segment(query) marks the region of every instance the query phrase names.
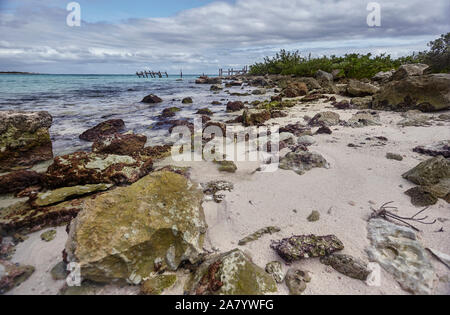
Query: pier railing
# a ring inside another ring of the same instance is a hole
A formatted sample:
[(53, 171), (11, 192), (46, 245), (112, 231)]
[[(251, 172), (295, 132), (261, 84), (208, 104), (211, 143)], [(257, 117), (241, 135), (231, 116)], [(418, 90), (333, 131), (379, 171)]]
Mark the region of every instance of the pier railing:
[(229, 76), (238, 75), (243, 75), (248, 73), (248, 66), (246, 66), (241, 69), (236, 69), (236, 70), (232, 68), (230, 69), (225, 70), (221, 68), (220, 70), (219, 68), (219, 77), (225, 76), (223, 75), (226, 74)]

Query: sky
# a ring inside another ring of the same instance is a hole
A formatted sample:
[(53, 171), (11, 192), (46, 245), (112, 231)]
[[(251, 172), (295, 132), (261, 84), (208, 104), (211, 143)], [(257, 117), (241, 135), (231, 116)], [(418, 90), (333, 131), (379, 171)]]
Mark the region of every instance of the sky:
[(0, 0), (0, 71), (24, 71), (44, 73), (128, 74), (147, 69), (177, 73), (182, 69), (184, 73), (217, 73), (219, 68), (239, 68), (263, 60), (264, 56), (273, 55), (281, 49), (298, 50), (305, 56), (340, 55), (353, 52), (378, 54), (386, 53), (396, 57), (427, 49), (428, 42), (450, 31), (450, 0), (378, 0), (381, 10), (381, 26), (369, 27), (367, 23), (367, 4), (372, 1), (358, 0), (221, 0), (78, 0), (81, 10), (81, 26), (70, 27), (66, 21), (68, 0)]

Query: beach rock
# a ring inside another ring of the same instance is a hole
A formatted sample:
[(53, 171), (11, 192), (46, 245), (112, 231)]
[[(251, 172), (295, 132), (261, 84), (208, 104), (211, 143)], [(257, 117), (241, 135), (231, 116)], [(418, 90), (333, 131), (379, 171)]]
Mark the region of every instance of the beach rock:
[(183, 104), (192, 104), (193, 102), (192, 98), (190, 97), (185, 97), (187, 98), (183, 98), (182, 103)]
[(329, 126), (327, 127), (338, 125), (340, 120), (340, 115), (334, 112), (328, 111), (326, 112), (322, 112), (317, 114), (309, 121), (308, 125), (311, 126), (318, 126), (316, 127), (325, 126)]
[(104, 137), (94, 142), (92, 148), (92, 152), (100, 154), (130, 155), (134, 153), (143, 149), (147, 141), (147, 137), (142, 134), (132, 134), (117, 134), (110, 136)]
[(421, 163), (414, 168), (402, 175), (406, 179), (414, 183), (414, 184), (426, 186), (438, 184), (441, 179), (450, 178), (450, 160), (447, 159), (441, 156), (439, 156), (427, 160)]
[(43, 207), (59, 203), (69, 199), (71, 199), (93, 193), (107, 190), (113, 186), (112, 184), (94, 184), (90, 185), (66, 187), (53, 190), (42, 193), (38, 193), (31, 201), (32, 205), (36, 207)]
[(0, 194), (15, 193), (19, 192), (29, 187), (34, 186), (40, 186), (42, 183), (42, 175), (34, 171), (29, 171), (22, 170), (18, 171), (15, 171), (5, 175), (0, 176)]
[(329, 168), (329, 164), (320, 154), (311, 152), (306, 152), (299, 149), (294, 152), (290, 152), (284, 157), (280, 161), (279, 168), (285, 170), (294, 170), (297, 174), (302, 175), (308, 171), (314, 168)]
[(319, 128), (316, 132), (316, 134), (330, 134), (328, 135), (332, 134), (332, 130), (328, 127), (327, 126), (323, 126)]
[(271, 244), (271, 248), (275, 250), (281, 258), (283, 258), (288, 263), (307, 258), (320, 257), (327, 256), (344, 249), (343, 243), (334, 235), (323, 236), (309, 235), (303, 235), (299, 236), (293, 236), (279, 241), (275, 241)]
[(353, 105), (357, 108), (360, 109), (369, 109), (371, 106), (373, 98), (372, 96), (366, 96), (364, 97), (358, 97), (352, 98), (351, 103)]
[(67, 269), (67, 264), (63, 261), (62, 261), (58, 263), (51, 269), (50, 273), (52, 277), (52, 279), (56, 281), (59, 280), (65, 280), (69, 274), (68, 270)]
[(226, 110), (230, 112), (240, 111), (241, 110), (245, 107), (243, 102), (239, 101), (234, 101), (236, 102), (228, 102), (227, 105)]
[(379, 113), (372, 111), (360, 111), (355, 114), (348, 120), (347, 125), (354, 128), (359, 128), (367, 126), (377, 126), (381, 125)]
[(399, 161), (403, 161), (403, 156), (399, 154), (391, 153), (387, 153), (386, 156), (387, 159), (395, 160)]
[(368, 225), (368, 236), (372, 246), (366, 250), (370, 260), (378, 263), (397, 280), (403, 289), (415, 294), (431, 294), (433, 286), (434, 274), (433, 268), (422, 245), (418, 242), (414, 231), (409, 228), (397, 225), (382, 219), (371, 219)]
[(210, 103), (213, 105), (222, 105), (222, 103), (218, 101), (214, 101)]
[(242, 251), (236, 249), (227, 253), (221, 254), (208, 259), (197, 270), (190, 284), (188, 285), (190, 294), (201, 295), (262, 295), (278, 291), (274, 279), (261, 268), (253, 263)]
[(305, 135), (312, 135), (312, 132), (310, 127), (303, 125), (299, 122), (295, 123), (297, 124), (290, 124), (283, 127), (280, 127), (279, 131), (280, 133), (284, 133), (285, 132), (290, 133), (298, 137)]
[(433, 194), (430, 190), (428, 190), (426, 186), (419, 186), (411, 189), (410, 189), (404, 193), (410, 197), (411, 197), (411, 202), (414, 206), (421, 207), (427, 207), (435, 204), (438, 202), (438, 198), (435, 196)]
[(307, 83), (295, 81), (293, 82), (288, 83), (287, 87), (282, 91), (283, 96), (290, 98), (292, 98), (307, 95), (308, 91), (308, 88), (306, 84)]
[(150, 278), (151, 279), (146, 280), (142, 283), (140, 293), (143, 295), (161, 295), (164, 291), (165, 290), (172, 287), (175, 283), (177, 279), (177, 275), (159, 275), (155, 276)]
[(382, 82), (386, 82), (390, 80), (395, 72), (395, 70), (389, 70), (391, 71), (382, 72), (384, 71), (379, 72), (372, 77), (372, 80), (375, 81)]
[(266, 234), (273, 234), (281, 231), (280, 227), (270, 226), (268, 227), (262, 228), (255, 232), (240, 240), (238, 244), (240, 245), (238, 246), (243, 246), (249, 243), (257, 240)]
[(202, 184), (203, 192), (206, 195), (213, 196), (213, 200), (217, 203), (221, 203), (224, 199), (226, 197), (222, 194), (217, 194), (222, 191), (226, 191), (230, 192), (234, 189), (234, 185), (230, 182), (220, 180), (216, 180), (206, 183), (207, 184)]
[(159, 97), (153, 94), (151, 94), (146, 96), (145, 96), (141, 102), (143, 103), (154, 104), (163, 102), (163, 100)]
[(153, 164), (151, 159), (142, 159), (139, 157), (134, 157), (123, 155), (110, 155), (82, 152), (77, 152), (68, 155), (57, 157), (44, 175), (44, 179), (46, 186), (51, 188), (66, 187), (90, 184), (128, 184), (133, 183), (150, 172)]
[(315, 141), (314, 137), (307, 135), (306, 135), (299, 137), (297, 140), (297, 142), (299, 145), (310, 146), (316, 143), (316, 139)]
[(318, 211), (314, 210), (308, 217), (307, 220), (310, 222), (316, 222), (320, 220), (320, 213)]
[(108, 136), (113, 135), (122, 131), (125, 129), (125, 122), (121, 119), (112, 119), (114, 120), (109, 120), (101, 123), (94, 127), (86, 131), (79, 136), (80, 139), (85, 141), (94, 142), (99, 140), (104, 137)]
[(349, 277), (360, 280), (365, 281), (371, 272), (367, 267), (366, 263), (358, 259), (348, 255), (340, 254), (334, 254), (332, 255), (323, 257), (320, 259), (321, 263), (332, 267), (337, 271)]
[(233, 161), (229, 161), (225, 160), (223, 161), (215, 161), (214, 163), (218, 164), (219, 165), (218, 170), (221, 172), (234, 173), (237, 171), (237, 167), (235, 163)]
[(154, 271), (167, 269), (175, 271), (182, 261), (197, 262), (202, 249), (206, 225), (202, 205), (203, 193), (184, 176), (168, 171), (162, 171), (150, 174), (128, 187), (122, 187), (100, 195), (86, 203), (76, 219), (72, 221), (66, 248), (68, 261), (80, 263), (81, 276), (85, 279), (103, 283), (118, 280), (125, 280), (138, 285)]
[(47, 112), (0, 111), (0, 173), (8, 171), (20, 167), (29, 167), (43, 161), (49, 160), (53, 158), (52, 143), (50, 138), (49, 129), (52, 124), (52, 116)]
[(41, 240), (45, 241), (46, 242), (50, 242), (55, 239), (57, 232), (57, 231), (53, 229), (45, 232), (40, 235)]
[(218, 77), (211, 78), (206, 76), (201, 76), (194, 82), (197, 84), (210, 84), (215, 85), (222, 84), (222, 80)]
[(351, 96), (358, 97), (362, 97), (372, 95), (379, 91), (379, 88), (369, 83), (365, 83), (358, 80), (350, 80), (347, 87), (347, 94)]
[(309, 91), (318, 90), (322, 88), (322, 87), (318, 81), (314, 78), (310, 77), (302, 77), (294, 79), (296, 82), (300, 82), (305, 83)]
[(267, 93), (267, 90), (265, 89), (256, 89), (252, 91), (252, 95), (263, 95)]
[(196, 113), (196, 114), (203, 115), (212, 116), (213, 114), (213, 113), (210, 109), (206, 108), (201, 108), (203, 109), (199, 109)]
[(211, 91), (219, 91), (223, 90), (223, 89), (222, 85), (216, 84), (214, 86), (213, 84), (210, 88)]
[(150, 159), (154, 161), (154, 160), (158, 160), (163, 159), (170, 156), (172, 152), (172, 145), (161, 145), (157, 146), (153, 146), (147, 147), (133, 154), (133, 156), (137, 156), (139, 158), (143, 160), (148, 160)]
[(430, 117), (421, 113), (420, 111), (415, 110), (411, 110), (401, 114), (404, 119), (398, 122), (398, 125), (402, 127), (424, 127), (431, 126)]
[(424, 64), (406, 64), (400, 66), (397, 71), (394, 72), (391, 78), (393, 80), (401, 80), (406, 78), (410, 76), (420, 76), (424, 74), (429, 67), (428, 65)]
[(423, 112), (430, 112), (448, 109), (450, 108), (450, 74), (445, 73), (435, 74), (419, 76), (409, 76), (402, 80), (390, 82), (382, 86), (380, 91), (374, 95), (372, 107), (374, 109), (394, 110), (405, 111), (411, 109), (417, 109)]
[[(444, 140), (446, 141), (442, 141), (423, 146), (419, 146), (413, 149), (414, 152), (431, 156), (435, 157), (438, 156), (443, 156), (446, 158), (450, 158), (450, 140)], [(0, 178), (0, 183), (1, 183), (1, 179)], [(1, 184), (0, 185), (1, 188)]]
[(268, 274), (272, 275), (272, 276), (277, 283), (281, 283), (284, 281), (285, 275), (282, 269), (282, 267), (281, 263), (277, 261), (274, 261), (267, 264), (265, 269)]
[(318, 70), (315, 74), (315, 78), (320, 81), (326, 81), (333, 82), (334, 80), (333, 75), (330, 73), (320, 70)]
[(272, 117), (270, 112), (266, 110), (261, 111), (257, 110), (249, 110), (245, 109), (244, 112), (242, 116), (243, 118), (243, 122), (244, 126), (248, 127), (251, 126), (259, 126), (263, 125), (266, 121), (271, 119)]
[(162, 119), (168, 118), (176, 116), (176, 113), (182, 110), (178, 107), (171, 107), (163, 110), (160, 116), (161, 120)]
[(0, 260), (0, 294), (3, 294), (9, 291), (18, 286), (24, 282), (34, 273), (35, 269), (33, 266), (23, 266), (16, 264), (11, 263), (6, 261)]
[(307, 283), (311, 282), (311, 278), (309, 274), (309, 272), (298, 269), (289, 269), (286, 275), (285, 280), (287, 286), (291, 295), (300, 295), (305, 291), (307, 287)]
[(348, 109), (352, 108), (351, 107), (351, 105), (348, 100), (343, 100), (339, 102), (333, 102), (332, 105), (337, 109), (343, 110)]

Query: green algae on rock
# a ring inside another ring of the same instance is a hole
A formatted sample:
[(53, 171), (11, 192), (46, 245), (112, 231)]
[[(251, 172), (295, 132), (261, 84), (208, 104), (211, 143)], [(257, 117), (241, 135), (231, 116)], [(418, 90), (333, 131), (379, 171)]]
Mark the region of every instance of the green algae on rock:
[(237, 167), (235, 163), (233, 161), (229, 161), (226, 160), (222, 161), (215, 161), (213, 162), (219, 165), (218, 170), (221, 172), (235, 173), (237, 171)]
[(286, 275), (285, 280), (287, 286), (288, 286), (290, 293), (290, 295), (300, 295), (305, 291), (307, 287), (307, 283), (311, 282), (311, 278), (309, 274), (309, 272), (298, 269), (290, 269)]
[(72, 221), (66, 248), (69, 261), (80, 263), (82, 278), (98, 282), (108, 282), (116, 280), (126, 280), (130, 283), (139, 284), (144, 279), (149, 277), (153, 271), (162, 267), (173, 271), (177, 269), (182, 261), (196, 262), (201, 255), (206, 225), (202, 207), (203, 193), (184, 176), (169, 171), (163, 171), (150, 174), (128, 187), (121, 187), (98, 196), (94, 199), (86, 202), (76, 219)]
[(253, 263), (242, 251), (236, 249), (227, 253), (216, 255), (208, 259), (202, 263), (187, 286), (187, 290), (190, 294), (201, 295), (261, 295), (276, 292), (277, 288), (274, 279), (261, 268)]
[(53, 229), (45, 232), (40, 235), (41, 240), (46, 241), (44, 242), (49, 242), (55, 239), (57, 232), (57, 231)]
[(308, 217), (307, 220), (310, 222), (316, 222), (320, 220), (320, 213), (318, 211), (314, 210)]
[(450, 177), (450, 160), (445, 158), (441, 156), (438, 156), (427, 160), (421, 163), (414, 168), (402, 175), (406, 179), (418, 185), (433, 185), (438, 183), (441, 179)]
[(32, 202), (33, 206), (42, 207), (51, 205), (59, 203), (72, 198), (78, 197), (96, 192), (103, 191), (107, 190), (113, 186), (112, 184), (95, 184), (91, 185), (77, 186), (67, 187), (61, 188), (46, 192), (38, 194)]
[(158, 276), (150, 277), (150, 279), (144, 281), (141, 286), (141, 294), (144, 295), (158, 295), (162, 294), (165, 290), (172, 287), (175, 283), (177, 279), (177, 275), (156, 275)]
[(262, 228), (248, 236), (239, 241), (238, 245), (243, 246), (249, 243), (257, 240), (266, 234), (273, 234), (281, 231), (282, 230), (278, 227), (271, 226), (263, 228)]
[(272, 275), (272, 276), (277, 283), (281, 283), (283, 282), (285, 277), (284, 272), (283, 272), (281, 263), (278, 261), (274, 261), (267, 264), (265, 269), (268, 274)]
[(296, 150), (298, 151), (288, 153), (287, 155), (280, 160), (279, 168), (285, 170), (294, 170), (297, 174), (302, 175), (313, 168), (329, 168), (329, 164), (324, 157), (317, 153), (309, 152), (301, 150)]
[(360, 260), (348, 255), (338, 254), (333, 254), (333, 255), (322, 257), (320, 260), (321, 263), (328, 265), (332, 267), (337, 271), (349, 277), (360, 280), (365, 281), (371, 272), (367, 268), (367, 264)]
[(319, 257), (330, 255), (337, 251), (343, 250), (345, 245), (334, 235), (323, 236), (309, 235), (302, 235), (300, 236), (295, 236), (278, 241), (274, 241), (271, 245), (271, 248), (277, 252), (279, 256), (289, 263), (306, 258)]

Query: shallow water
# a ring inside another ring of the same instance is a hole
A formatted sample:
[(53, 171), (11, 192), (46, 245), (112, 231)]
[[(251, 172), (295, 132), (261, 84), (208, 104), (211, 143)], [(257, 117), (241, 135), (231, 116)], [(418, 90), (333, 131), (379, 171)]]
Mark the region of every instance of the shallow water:
[[(147, 145), (152, 145), (166, 143), (170, 140), (167, 129), (151, 129), (153, 124), (159, 121), (158, 117), (164, 108), (176, 106), (182, 109), (173, 119), (187, 118), (192, 119), (198, 109), (207, 107), (215, 113), (211, 120), (220, 121), (228, 119), (225, 114), (226, 102), (238, 100), (244, 101), (263, 100), (268, 96), (232, 96), (225, 91), (244, 93), (250, 91), (251, 87), (239, 87), (227, 88), (216, 94), (209, 91), (210, 85), (195, 85), (196, 75), (184, 76), (183, 81), (178, 81), (179, 77), (175, 76), (159, 79), (143, 79), (133, 75), (0, 75), (0, 110), (48, 111), (53, 117), (53, 124), (50, 131), (53, 143), (54, 153), (58, 155), (79, 150), (85, 150), (91, 148), (91, 143), (79, 140), (78, 136), (84, 131), (105, 120), (112, 119), (123, 119), (128, 130), (147, 135), (148, 139)], [(157, 105), (141, 103), (142, 97), (152, 93), (160, 96), (164, 101)], [(181, 104), (181, 99), (188, 96), (192, 97), (195, 103), (186, 105)], [(220, 101), (223, 105), (210, 105), (214, 101)]]

